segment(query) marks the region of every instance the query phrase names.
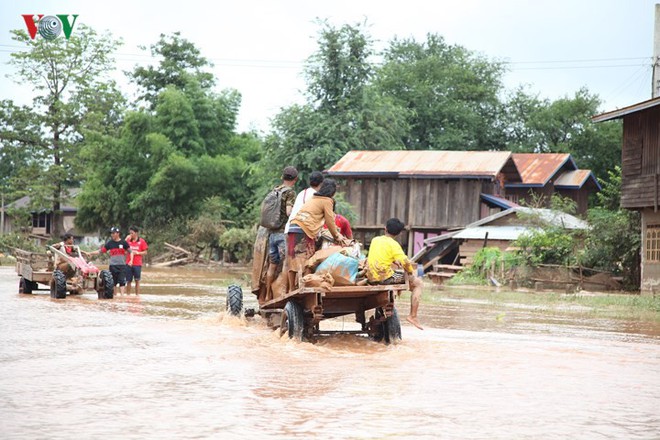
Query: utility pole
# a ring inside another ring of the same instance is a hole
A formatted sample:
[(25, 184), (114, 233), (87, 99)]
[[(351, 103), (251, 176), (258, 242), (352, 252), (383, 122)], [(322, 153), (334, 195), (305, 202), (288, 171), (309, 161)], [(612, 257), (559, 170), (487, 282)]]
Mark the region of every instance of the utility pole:
[(655, 4), (655, 19), (654, 36), (653, 59), (652, 88), (652, 98), (660, 97), (660, 4)]
[(5, 202), (4, 201), (4, 192), (0, 192), (0, 235), (4, 235), (5, 223), (5, 210), (4, 206)]

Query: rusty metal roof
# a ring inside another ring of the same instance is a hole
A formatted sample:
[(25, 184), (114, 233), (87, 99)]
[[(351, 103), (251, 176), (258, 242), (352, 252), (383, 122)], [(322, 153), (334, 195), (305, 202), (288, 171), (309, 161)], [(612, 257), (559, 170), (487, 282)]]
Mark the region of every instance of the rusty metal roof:
[(562, 189), (579, 189), (583, 187), (583, 185), (591, 179), (597, 188), (600, 190), (602, 189), (596, 178), (590, 170), (583, 170), (579, 170), (567, 171), (560, 175), (555, 182), (554, 187)]
[(626, 115), (650, 108), (655, 106), (660, 105), (660, 97), (651, 99), (616, 110), (608, 112), (593, 116), (592, 119), (593, 122), (600, 122), (607, 121), (620, 118)]
[(329, 175), (342, 177), (355, 176), (426, 177), (472, 177), (476, 178), (495, 177), (501, 172), (507, 175), (508, 180), (520, 181), (520, 176), (511, 158), (511, 152), (489, 151), (448, 151), (430, 150), (418, 151), (404, 150), (402, 151), (350, 151), (327, 171)]
[(514, 153), (512, 157), (522, 177), (522, 183), (514, 186), (544, 186), (561, 168), (566, 162), (570, 163), (573, 170), (578, 168), (569, 154), (555, 153)]

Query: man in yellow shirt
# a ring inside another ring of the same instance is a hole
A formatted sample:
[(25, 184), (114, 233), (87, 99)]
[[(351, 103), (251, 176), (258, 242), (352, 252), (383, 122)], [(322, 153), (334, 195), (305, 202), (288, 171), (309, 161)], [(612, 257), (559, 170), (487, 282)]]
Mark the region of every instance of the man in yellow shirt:
[(397, 272), (392, 269), (392, 264), (399, 264), (409, 275), (409, 284), (411, 291), (411, 305), (410, 314), (406, 317), (407, 321), (420, 329), (424, 329), (417, 320), (417, 313), (422, 292), (422, 280), (414, 276), (414, 266), (403, 251), (399, 243), (394, 239), (403, 230), (405, 225), (398, 218), (392, 218), (387, 221), (385, 231), (385, 235), (376, 237), (371, 242), (367, 261), (368, 267), (367, 275), (368, 279), (371, 284), (401, 284), (405, 281), (403, 272)]

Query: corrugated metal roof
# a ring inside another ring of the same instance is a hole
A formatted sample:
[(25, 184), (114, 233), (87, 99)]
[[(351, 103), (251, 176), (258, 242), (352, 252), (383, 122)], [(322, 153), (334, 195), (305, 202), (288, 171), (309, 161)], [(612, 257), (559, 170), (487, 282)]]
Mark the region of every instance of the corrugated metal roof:
[(405, 151), (350, 151), (327, 171), (330, 175), (340, 176), (361, 175), (386, 175), (411, 177), (416, 175), (425, 176), (456, 176), (493, 177), (500, 173), (512, 156), (510, 152), (487, 151), (440, 151), (436, 150), (414, 151), (407, 150)]
[(482, 200), (502, 208), (507, 209), (520, 206), (516, 203), (501, 197), (489, 194), (481, 193)]
[[(577, 167), (569, 154), (555, 153), (514, 153), (512, 157), (522, 177), (522, 185), (524, 186), (528, 185), (543, 186), (550, 180), (565, 163), (570, 161), (574, 170)], [(515, 184), (515, 186), (520, 186), (521, 184)]]
[(539, 229), (534, 227), (518, 226), (478, 226), (480, 227), (467, 228), (454, 235), (453, 239), (478, 239), (483, 240), (488, 233), (488, 239), (497, 240), (508, 240), (513, 241), (518, 239), (521, 235), (530, 233)]
[(602, 189), (596, 178), (590, 170), (574, 170), (565, 172), (561, 175), (557, 179), (554, 184), (555, 188), (575, 189), (579, 189), (590, 179), (592, 179), (598, 189)]
[(542, 208), (537, 208), (519, 207), (511, 209), (515, 212), (520, 213), (525, 213), (529, 215), (535, 215), (545, 222), (553, 226), (561, 227), (565, 229), (589, 229), (589, 226), (587, 222), (567, 213), (555, 210)]
[(655, 106), (660, 105), (660, 97), (651, 99), (616, 110), (608, 112), (593, 116), (592, 119), (593, 122), (600, 122), (607, 121), (620, 118), (626, 115), (650, 108)]

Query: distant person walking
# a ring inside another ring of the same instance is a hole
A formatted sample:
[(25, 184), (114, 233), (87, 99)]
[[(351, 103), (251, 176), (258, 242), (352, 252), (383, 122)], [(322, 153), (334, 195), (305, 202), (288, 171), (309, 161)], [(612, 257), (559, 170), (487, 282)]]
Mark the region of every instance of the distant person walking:
[[(119, 284), (120, 288), (120, 292), (123, 296), (125, 292), (127, 264), (127, 256), (132, 253), (130, 246), (120, 235), (120, 230), (117, 226), (110, 229), (111, 238), (98, 250), (85, 253), (88, 255), (97, 255), (101, 253), (109, 253), (110, 257), (109, 268), (113, 278), (113, 286)], [(133, 263), (131, 255), (128, 261), (131, 265)]]
[(129, 226), (129, 234), (125, 239), (128, 243), (131, 249), (131, 254), (126, 256), (127, 272), (126, 270), (127, 294), (131, 295), (131, 284), (134, 279), (135, 281), (135, 294), (139, 295), (141, 276), (141, 272), (143, 261), (143, 256), (147, 254), (148, 250), (148, 244), (143, 238), (139, 236), (139, 228), (136, 226)]

